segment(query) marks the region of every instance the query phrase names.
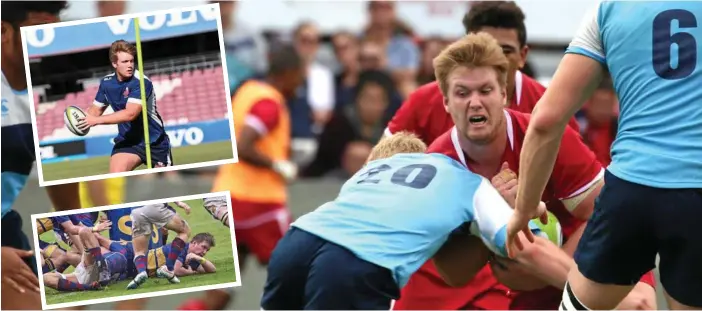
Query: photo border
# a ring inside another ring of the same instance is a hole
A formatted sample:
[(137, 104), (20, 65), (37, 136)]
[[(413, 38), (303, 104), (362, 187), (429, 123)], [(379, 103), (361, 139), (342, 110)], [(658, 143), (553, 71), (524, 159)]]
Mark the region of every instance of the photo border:
[(21, 32), (51, 28), (58, 28), (103, 22), (113, 19), (124, 19), (143, 18), (157, 14), (180, 13), (184, 11), (194, 11), (206, 8), (214, 8), (216, 12), (216, 18), (224, 85), (230, 132), (230, 141), (232, 145), (232, 158), (228, 159), (178, 165), (156, 168), (149, 168), (117, 173), (110, 173), (88, 176), (45, 181), (43, 174), (43, 164), (41, 160), (41, 151), (37, 125), (37, 108), (38, 104), (34, 102), (33, 85), (31, 79), (27, 41), (27, 35), (21, 36), (24, 62), (26, 74), (28, 99), (31, 106), (30, 113), (33, 134), (37, 173), (40, 187), (82, 182), (166, 172), (233, 164), (238, 162), (238, 153), (235, 133), (230, 89), (221, 18), (219, 3), (183, 7), (171, 9), (153, 11), (77, 20), (40, 25), (20, 27)]
[[(44, 310), (83, 306), (121, 301), (133, 299), (147, 298), (219, 289), (241, 287), (242, 285), (239, 260), (238, 256), (233, 215), (230, 211), (228, 216), (231, 241), (232, 241), (232, 253), (234, 261), (236, 281), (234, 282), (177, 289), (157, 291), (153, 292), (94, 299), (83, 300), (76, 302), (69, 302), (47, 305), (44, 282), (42, 277), (39, 278), (41, 303)], [(50, 217), (70, 215), (80, 213), (98, 212), (108, 210), (130, 207), (137, 205), (143, 205), (202, 199), (211, 197), (226, 196), (228, 206), (231, 210), (231, 195), (229, 191), (222, 191), (220, 192), (214, 192), (142, 201), (96, 207), (37, 214), (31, 214), (33, 240), (35, 247), (35, 257), (37, 264), (37, 271), (41, 271), (41, 258), (40, 251), (38, 251), (39, 237), (35, 224), (38, 219)]]

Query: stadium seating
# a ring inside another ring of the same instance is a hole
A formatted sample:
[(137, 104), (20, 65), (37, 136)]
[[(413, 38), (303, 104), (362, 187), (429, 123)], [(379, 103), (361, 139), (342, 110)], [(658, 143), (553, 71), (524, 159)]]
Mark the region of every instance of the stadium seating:
[[(227, 113), (226, 98), (227, 94), (224, 88), (224, 78), (221, 66), (209, 68), (192, 70), (164, 75), (148, 76), (153, 83), (156, 93), (158, 111), (166, 124), (179, 124), (225, 118)], [(37, 104), (37, 128), (40, 141), (65, 138), (72, 136), (65, 127), (63, 122), (63, 112), (67, 106), (73, 105), (86, 109), (92, 104), (98, 85), (86, 86), (85, 91), (67, 94), (62, 100)], [(92, 129), (89, 136), (116, 133), (116, 127), (105, 126)], [(39, 95), (34, 94), (35, 103), (39, 103)], [(109, 107), (106, 113), (112, 113)]]

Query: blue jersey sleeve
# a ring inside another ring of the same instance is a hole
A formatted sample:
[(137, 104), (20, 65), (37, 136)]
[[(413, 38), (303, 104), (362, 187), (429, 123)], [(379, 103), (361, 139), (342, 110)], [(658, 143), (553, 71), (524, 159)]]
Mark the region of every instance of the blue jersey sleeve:
[[(508, 222), (514, 211), (491, 184), (487, 179), (483, 179), (480, 185), (473, 195), (473, 219), (470, 228), (471, 233), (479, 237), (491, 251), (501, 256), (507, 256), (506, 245), (506, 227)], [(531, 222), (530, 227), (536, 234), (541, 230)]]
[[(129, 86), (129, 92), (128, 96), (127, 103), (137, 104), (142, 105), (141, 88), (139, 80), (136, 76), (132, 81)], [(151, 81), (147, 79), (144, 79), (145, 100), (149, 97), (153, 90), (153, 85)]]
[(100, 107), (104, 107), (108, 105), (109, 104), (105, 93), (103, 84), (105, 80), (101, 80), (93, 102), (94, 105)]

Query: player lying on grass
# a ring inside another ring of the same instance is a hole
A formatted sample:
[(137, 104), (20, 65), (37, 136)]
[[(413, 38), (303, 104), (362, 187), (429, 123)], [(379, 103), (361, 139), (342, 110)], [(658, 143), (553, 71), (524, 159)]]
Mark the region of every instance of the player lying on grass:
[(73, 273), (67, 274), (56, 272), (45, 273), (43, 276), (45, 286), (61, 291), (74, 291), (97, 290), (105, 286), (110, 282), (116, 282), (127, 278), (129, 270), (129, 262), (124, 253), (101, 246), (98, 238), (99, 234), (88, 228), (82, 228), (79, 233), (79, 237), (87, 250), (83, 255), (81, 261), (76, 267)]
[[(345, 183), (336, 199), (299, 218), (278, 244), (271, 257), (261, 307), (267, 310), (292, 309), (389, 309), (392, 299), (397, 299), (409, 276), (431, 257), (448, 284), (464, 284), (486, 263), (491, 250), (503, 256), (506, 223), (513, 210), (488, 180), (467, 170), (459, 163), (442, 154), (423, 154), (427, 146), (413, 134), (398, 133), (383, 140), (372, 150), (366, 166)], [(483, 239), (469, 239), (472, 233)]]
[[(131, 213), (132, 225), (132, 240), (135, 256), (134, 263), (138, 271), (138, 273), (132, 282), (128, 285), (128, 289), (135, 289), (141, 284), (145, 282), (148, 277), (146, 270), (147, 261), (145, 256), (148, 249), (149, 237), (151, 237), (152, 231), (154, 226), (160, 228), (164, 227), (177, 233), (177, 235), (171, 243), (167, 256), (165, 260), (166, 265), (157, 270), (157, 276), (166, 278), (172, 283), (179, 283), (179, 280), (173, 271), (175, 263), (179, 255), (184, 248), (190, 234), (190, 228), (186, 221), (179, 216), (167, 203), (161, 203), (142, 206), (133, 207)], [(185, 210), (186, 214), (190, 214), (190, 208), (185, 202), (174, 202), (175, 205)]]
[[(204, 258), (211, 248), (215, 246), (215, 240), (213, 235), (207, 232), (196, 234), (181, 250), (178, 254), (173, 268), (175, 276), (184, 276), (196, 274), (212, 273), (216, 273), (216, 266), (210, 261)], [(133, 264), (135, 255), (132, 242), (125, 242), (113, 241), (96, 234), (95, 236), (102, 247), (125, 255), (129, 262), (129, 268), (128, 277), (135, 277), (139, 272)], [(149, 276), (158, 275), (158, 271), (165, 266), (166, 259), (172, 249), (170, 244), (149, 250), (146, 256), (147, 260), (146, 272)], [(159, 262), (162, 266), (157, 266)]]
[[(84, 257), (73, 273), (63, 274), (56, 272), (44, 273), (45, 286), (61, 291), (77, 291), (98, 290), (103, 288), (112, 282), (118, 282), (137, 275), (138, 271), (133, 263), (134, 255), (133, 247), (131, 242), (120, 242), (110, 240), (97, 233), (93, 233), (86, 229), (82, 229), (80, 236), (89, 251)], [(179, 276), (217, 272), (214, 264), (204, 258), (208, 251), (215, 246), (214, 237), (209, 233), (199, 233), (193, 237), (179, 255), (175, 267), (175, 273)], [(166, 256), (169, 252), (170, 246), (166, 245), (155, 249), (149, 250), (148, 255), (148, 263), (165, 262)], [(100, 273), (95, 264), (98, 260), (103, 260), (107, 263), (109, 277), (105, 279), (100, 279)], [(159, 271), (158, 266), (148, 266), (148, 274), (155, 275)]]
[[(110, 46), (110, 60), (115, 72), (104, 77), (101, 81), (92, 106), (86, 112), (86, 117), (79, 121), (78, 128), (83, 131), (97, 125), (116, 124), (119, 130), (118, 135), (114, 139), (114, 145), (110, 161), (109, 173), (131, 171), (147, 161), (145, 139), (142, 115), (142, 105), (146, 105), (146, 109), (148, 117), (147, 126), (153, 168), (173, 165), (170, 141), (164, 127), (164, 123), (156, 107), (156, 95), (151, 81), (145, 76), (135, 70), (136, 48), (131, 44), (123, 40), (117, 40)], [(143, 79), (145, 97), (143, 102), (141, 96), (142, 88), (139, 80)], [(102, 115), (109, 106), (114, 112), (106, 115)]]

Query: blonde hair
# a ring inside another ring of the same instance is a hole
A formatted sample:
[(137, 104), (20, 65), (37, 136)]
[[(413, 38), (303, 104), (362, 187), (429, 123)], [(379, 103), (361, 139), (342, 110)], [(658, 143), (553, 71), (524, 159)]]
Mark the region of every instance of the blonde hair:
[(113, 62), (117, 62), (117, 53), (121, 52), (125, 52), (130, 54), (134, 57), (136, 57), (136, 47), (132, 44), (124, 40), (118, 40), (114, 42), (113, 42), (110, 48), (110, 61)]
[(409, 132), (398, 132), (391, 136), (382, 138), (378, 144), (372, 149), (367, 161), (371, 161), (379, 159), (389, 158), (396, 154), (403, 153), (424, 153), (427, 148), (426, 144), (414, 134)]
[(496, 40), (488, 34), (483, 32), (469, 34), (448, 46), (433, 60), (433, 66), (435, 69), (435, 75), (442, 92), (445, 97), (448, 91), (448, 76), (455, 69), (459, 67), (475, 68), (480, 67), (492, 67), (497, 73), (498, 83), (503, 87), (506, 85), (509, 63), (500, 46)]

